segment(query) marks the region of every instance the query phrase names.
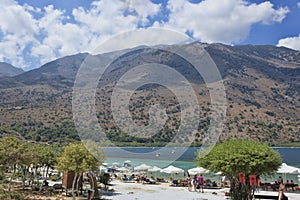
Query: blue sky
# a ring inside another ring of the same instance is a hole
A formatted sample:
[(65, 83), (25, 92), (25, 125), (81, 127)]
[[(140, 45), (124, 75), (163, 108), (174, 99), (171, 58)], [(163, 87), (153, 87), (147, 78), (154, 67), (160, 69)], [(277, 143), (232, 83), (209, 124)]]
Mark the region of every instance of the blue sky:
[(0, 60), (25, 69), (32, 69), (59, 57), (84, 52), (91, 52), (98, 44), (115, 35), (126, 31), (154, 27), (172, 30), (187, 34), (197, 41), (211, 43), (217, 42), (234, 45), (247, 44), (268, 44), (282, 46), (300, 50), (300, 28), (299, 24), (300, 14), (300, 0), (275, 0), (271, 1), (257, 0), (246, 1), (242, 0), (162, 0), (68, 0), (0, 0)]

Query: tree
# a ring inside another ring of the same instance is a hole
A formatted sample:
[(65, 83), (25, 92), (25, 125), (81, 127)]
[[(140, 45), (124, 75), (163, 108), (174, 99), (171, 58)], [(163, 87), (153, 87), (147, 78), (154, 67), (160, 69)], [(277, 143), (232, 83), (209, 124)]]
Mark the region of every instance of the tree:
[(49, 168), (53, 168), (56, 163), (56, 160), (57, 152), (55, 152), (54, 147), (50, 145), (42, 145), (44, 146), (40, 146), (39, 150), (40, 164), (45, 167), (46, 167), (46, 173), (44, 177), (45, 177), (46, 180), (48, 174)]
[[(203, 167), (216, 172), (220, 171), (224, 173), (230, 180), (231, 187), (230, 194), (233, 200), (246, 200), (254, 198), (252, 193), (251, 195), (251, 188), (249, 182), (249, 175), (257, 175), (270, 174), (275, 172), (280, 166), (282, 161), (280, 156), (278, 152), (272, 149), (265, 144), (262, 144), (258, 142), (242, 139), (234, 139), (236, 140), (231, 140), (218, 144), (209, 151), (199, 152), (196, 158), (196, 164)], [(246, 179), (245, 184), (239, 183), (238, 178), (238, 173), (243, 173)]]
[(100, 143), (95, 142), (91, 140), (84, 140), (83, 143), (84, 145), (91, 154), (98, 160), (100, 164), (105, 161), (105, 155), (103, 149), (99, 144)]
[[(99, 160), (98, 160), (86, 149), (82, 143), (72, 143), (68, 145), (64, 148), (64, 149), (61, 156), (57, 158), (57, 168), (60, 170), (67, 171), (71, 171), (75, 172), (75, 177), (73, 181), (72, 188), (72, 194), (74, 199), (75, 199), (75, 195), (74, 191), (76, 182), (77, 182), (81, 175), (85, 172), (89, 172), (97, 169), (99, 165)], [(95, 191), (94, 198), (98, 198), (99, 194), (97, 189), (95, 189)]]
[(38, 156), (38, 152), (34, 151), (32, 151), (32, 144), (30, 144), (26, 142), (22, 142), (21, 147), (20, 145), (20, 149), (22, 152), (22, 161), (18, 163), (18, 169), (20, 173), (21, 171), (22, 181), (22, 188), (24, 191), (25, 187), (25, 182), (27, 178), (28, 170), (30, 166), (31, 165), (33, 160)]
[(29, 159), (28, 158), (28, 145), (26, 142), (19, 140), (15, 137), (11, 136), (6, 136), (2, 138), (0, 145), (0, 163), (4, 165), (12, 168), (13, 172), (10, 177), (8, 184), (8, 190), (10, 197), (12, 197), (11, 192), (11, 188), (12, 180), (14, 176), (17, 169), (17, 166), (23, 166), (27, 164), (28, 164)]

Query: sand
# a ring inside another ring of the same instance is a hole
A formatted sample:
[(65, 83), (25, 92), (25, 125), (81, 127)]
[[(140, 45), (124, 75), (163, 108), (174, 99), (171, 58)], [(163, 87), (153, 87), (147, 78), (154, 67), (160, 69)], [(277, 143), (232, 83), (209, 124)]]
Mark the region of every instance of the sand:
[[(115, 193), (105, 193), (102, 197), (106, 199), (117, 200), (164, 200), (172, 199), (181, 200), (222, 200), (226, 199), (225, 196), (225, 192), (230, 190), (228, 188), (220, 189), (205, 189), (204, 193), (194, 192), (189, 192), (187, 188), (183, 187), (172, 187), (167, 184), (153, 185), (149, 184), (133, 183), (126, 183), (115, 180), (112, 182)], [(289, 200), (300, 200), (300, 192), (286, 192), (286, 194), (289, 198)], [(259, 194), (267, 194), (276, 196), (278, 192), (260, 191)]]

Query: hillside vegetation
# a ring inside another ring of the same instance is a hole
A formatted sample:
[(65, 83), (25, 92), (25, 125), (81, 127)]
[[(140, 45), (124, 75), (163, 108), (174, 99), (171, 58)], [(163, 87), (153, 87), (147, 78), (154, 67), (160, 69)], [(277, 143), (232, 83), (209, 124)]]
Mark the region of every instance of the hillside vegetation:
[[(295, 145), (300, 143), (300, 52), (285, 48), (270, 46), (253, 46), (249, 45), (232, 47), (221, 44), (213, 44), (191, 43), (181, 48), (186, 48), (190, 45), (204, 47), (215, 62), (222, 76), (226, 91), (227, 105), (226, 121), (224, 125), (220, 140), (228, 138), (249, 138), (273, 145), (282, 144)], [(13, 77), (0, 79), (0, 132), (2, 136), (15, 132), (27, 140), (52, 143), (66, 143), (73, 140), (79, 140), (74, 124), (72, 113), (72, 96), (73, 86), (77, 71), (88, 54), (79, 54), (58, 59), (36, 69)], [(199, 116), (200, 122), (198, 132), (188, 133), (176, 141), (181, 144), (189, 143), (193, 136), (197, 136), (194, 143), (201, 144), (210, 124), (210, 100), (209, 91), (201, 77), (189, 63), (181, 58), (166, 54), (163, 50), (158, 50), (150, 55), (147, 47), (140, 50), (134, 50), (116, 59), (105, 72), (105, 78), (99, 82), (96, 98), (97, 115), (99, 124), (104, 128), (109, 139), (118, 145), (163, 145), (172, 139), (180, 125), (180, 115), (181, 109), (176, 95), (168, 88), (158, 85), (148, 85), (138, 88), (130, 99), (129, 108), (133, 120), (138, 124), (148, 125), (149, 121), (149, 108), (153, 105), (159, 103), (165, 107), (168, 118), (166, 123), (159, 133), (150, 138), (141, 138), (130, 136), (119, 129), (113, 119), (111, 111), (111, 95), (116, 83), (124, 73), (139, 64), (153, 62), (154, 57), (156, 62), (173, 67), (189, 81), (196, 92), (201, 110)], [(110, 54), (93, 56), (94, 62), (97, 63)]]

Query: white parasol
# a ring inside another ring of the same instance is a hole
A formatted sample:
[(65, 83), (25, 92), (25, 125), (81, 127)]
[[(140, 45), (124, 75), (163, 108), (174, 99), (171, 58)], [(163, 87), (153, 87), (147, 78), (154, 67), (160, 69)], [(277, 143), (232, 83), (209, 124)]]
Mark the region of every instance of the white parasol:
[(210, 171), (202, 167), (197, 167), (195, 168), (189, 169), (188, 172), (190, 175), (202, 174), (206, 174), (210, 173)]
[(142, 164), (136, 167), (134, 167), (134, 170), (137, 171), (146, 171), (151, 168), (153, 168), (151, 166), (144, 164)]
[(185, 171), (183, 169), (175, 167), (171, 165), (169, 166), (168, 167), (161, 170), (161, 172), (170, 174), (177, 173), (182, 173)]

